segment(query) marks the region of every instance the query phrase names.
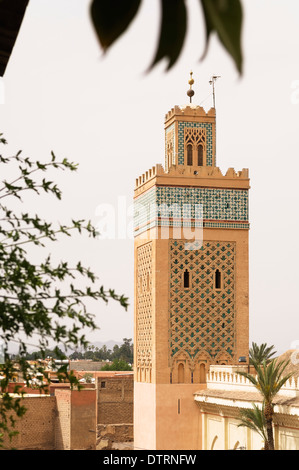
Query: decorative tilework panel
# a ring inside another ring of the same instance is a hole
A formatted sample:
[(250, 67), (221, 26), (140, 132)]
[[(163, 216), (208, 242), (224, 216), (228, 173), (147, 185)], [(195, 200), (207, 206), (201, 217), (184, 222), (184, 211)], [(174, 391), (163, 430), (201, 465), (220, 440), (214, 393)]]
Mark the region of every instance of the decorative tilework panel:
[[(170, 363), (177, 355), (184, 354), (194, 365), (201, 354), (208, 353), (211, 359), (233, 357), (235, 349), (235, 267), (236, 248), (235, 242), (223, 242), (205, 241), (200, 249), (192, 251), (185, 250), (185, 240), (170, 240), (169, 245), (170, 278), (169, 293), (169, 335)], [(216, 288), (215, 281), (215, 273), (217, 269), (221, 274), (221, 281), (220, 288)], [(184, 273), (187, 269), (189, 276), (189, 288), (184, 288)]]
[[(177, 226), (183, 226), (183, 223), (190, 221), (191, 225), (202, 226), (202, 219), (207, 221), (204, 227), (239, 228), (249, 229), (248, 218), (248, 190), (205, 188), (172, 187), (162, 186), (153, 188), (136, 199), (134, 207), (134, 226), (136, 235), (146, 230), (151, 227), (162, 225)], [(243, 222), (242, 226), (233, 223), (235, 222)]]
[(156, 188), (154, 187), (137, 198), (134, 202), (134, 229), (138, 228), (143, 231), (148, 229), (150, 224), (151, 225), (153, 221), (155, 226), (156, 215), (157, 211), (156, 194)]
[(206, 162), (207, 166), (213, 166), (213, 155), (212, 132), (212, 123), (184, 122), (179, 122), (178, 125), (178, 165), (184, 165), (184, 149), (185, 145), (184, 138), (184, 130), (186, 127), (191, 128), (206, 128)]
[(152, 243), (150, 242), (140, 246), (137, 250), (137, 314), (136, 319), (137, 323), (136, 352), (136, 366), (140, 369), (151, 369), (152, 365), (152, 353), (153, 335), (152, 312)]
[[(203, 214), (203, 219), (212, 220), (248, 221), (248, 190), (205, 188), (171, 187), (157, 187), (156, 199), (158, 208), (160, 206), (177, 207), (178, 215), (184, 211), (191, 210), (191, 218), (195, 218), (196, 214), (197, 206), (202, 204)], [(158, 210), (158, 217), (160, 212)]]

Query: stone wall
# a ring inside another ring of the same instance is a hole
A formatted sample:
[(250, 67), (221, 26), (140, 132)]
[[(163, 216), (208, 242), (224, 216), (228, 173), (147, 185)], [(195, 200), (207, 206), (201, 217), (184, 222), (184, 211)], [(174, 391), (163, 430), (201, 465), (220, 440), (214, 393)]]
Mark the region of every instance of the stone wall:
[(55, 397), (43, 396), (31, 396), (23, 398), (22, 404), (27, 410), (25, 414), (21, 419), (17, 418), (16, 425), (14, 430), (19, 431), (17, 435), (13, 437), (11, 443), (8, 438), (5, 438), (4, 445), (7, 448), (15, 448), (19, 450), (55, 450), (55, 432), (56, 410), (56, 401)]
[(55, 394), (57, 405), (57, 415), (55, 433), (56, 437), (55, 446), (57, 450), (80, 450), (95, 449), (96, 439), (96, 389), (70, 390), (56, 389)]
[(133, 374), (122, 374), (104, 378), (105, 377), (98, 378), (98, 409), (97, 424), (133, 424)]
[[(13, 447), (20, 450), (30, 449), (35, 450), (84, 450), (96, 448), (97, 441), (101, 440), (102, 432), (106, 436), (102, 446), (106, 447), (118, 445), (123, 448), (124, 443), (133, 441), (133, 373), (116, 373), (112, 375), (102, 376), (97, 379), (98, 389), (91, 384), (91, 388), (84, 388), (79, 391), (70, 389), (68, 384), (53, 384), (50, 388), (50, 395), (27, 395), (21, 401), (27, 410), (23, 418), (17, 418), (15, 430), (19, 432), (13, 439), (11, 443), (6, 438), (5, 447)], [(97, 440), (97, 424), (105, 426), (100, 428), (99, 436)], [(114, 426), (106, 428), (107, 425)]]
[(72, 391), (71, 396), (71, 450), (94, 450), (96, 445), (96, 389), (84, 389), (79, 391)]
[(54, 396), (38, 395), (40, 396), (27, 396), (21, 399), (21, 405), (26, 408), (26, 414), (21, 418), (16, 418), (16, 424), (14, 428), (9, 429), (13, 431), (18, 431), (10, 443), (9, 437), (5, 437), (4, 448), (14, 448), (20, 450), (82, 450), (95, 449), (96, 443), (96, 389), (73, 390), (56, 388)]
[(70, 425), (71, 413), (71, 391), (68, 389), (56, 389), (55, 394), (57, 410), (57, 417), (55, 425), (55, 448), (58, 450), (70, 450), (71, 446), (71, 429)]

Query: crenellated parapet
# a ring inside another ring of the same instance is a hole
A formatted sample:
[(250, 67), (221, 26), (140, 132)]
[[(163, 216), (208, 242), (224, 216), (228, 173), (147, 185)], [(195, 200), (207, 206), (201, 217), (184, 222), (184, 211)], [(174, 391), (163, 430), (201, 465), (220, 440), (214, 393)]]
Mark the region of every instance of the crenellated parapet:
[(193, 106), (188, 105), (184, 106), (179, 106), (175, 105), (165, 116), (165, 123), (166, 123), (174, 117), (176, 116), (180, 116), (182, 118), (186, 117), (191, 118), (214, 118), (216, 114), (216, 112), (214, 108), (210, 108), (208, 112), (205, 111), (203, 107), (197, 105)]
[[(219, 167), (213, 166), (204, 166), (198, 167), (178, 165), (172, 165), (167, 172), (161, 164), (157, 164), (137, 178), (136, 181), (135, 190), (141, 188), (148, 183), (156, 178), (168, 178), (167, 183), (170, 184), (169, 178), (188, 178), (190, 185), (205, 185), (204, 180), (209, 179), (215, 180), (220, 179), (222, 180), (222, 184), (231, 180), (247, 182), (249, 183), (249, 170), (246, 168), (236, 172), (234, 168), (229, 168), (224, 174)], [(188, 182), (184, 180), (184, 184), (188, 184)], [(210, 184), (212, 184), (211, 180)]]
[(136, 180), (135, 188), (138, 188), (142, 186), (160, 174), (164, 174), (164, 170), (162, 165), (160, 164), (156, 164), (158, 165), (154, 166), (150, 169), (138, 177)]

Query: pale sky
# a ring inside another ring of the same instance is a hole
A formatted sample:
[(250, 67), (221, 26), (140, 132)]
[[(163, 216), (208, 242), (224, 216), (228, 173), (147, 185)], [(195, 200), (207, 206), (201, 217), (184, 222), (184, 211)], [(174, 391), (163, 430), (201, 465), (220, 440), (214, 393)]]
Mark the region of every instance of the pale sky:
[(207, 111), (212, 105), (210, 78), (213, 74), (221, 76), (216, 85), (217, 133), (217, 165), (225, 172), (227, 168), (248, 168), (251, 181), (250, 203), (250, 341), (272, 343), (279, 352), (299, 346), (298, 256), (298, 160), (299, 138), (298, 126), (299, 110), (299, 0), (243, 0), (244, 14), (243, 44), (244, 58), (244, 75), (240, 78), (232, 61), (215, 37), (211, 40), (207, 56), (203, 62), (198, 61), (204, 48), (203, 22), (198, 0), (189, 0), (189, 33), (181, 56), (176, 66), (167, 73), (162, 63), (148, 74), (144, 73), (153, 58), (159, 29), (159, 0), (143, 0), (141, 9), (128, 32), (104, 56), (96, 39), (89, 16), (89, 0), (30, 0), (24, 21), (4, 78), (0, 83), (0, 128), (9, 144), (4, 152), (14, 153), (20, 149), (32, 158), (47, 160), (52, 149), (56, 155), (79, 163), (79, 172), (58, 174), (57, 180), (63, 191), (63, 201), (58, 204), (52, 198), (30, 201), (32, 210), (48, 218), (66, 222), (73, 218), (91, 219), (96, 225), (99, 221), (99, 208), (104, 204), (114, 208), (116, 220), (116, 237), (110, 240), (91, 240), (86, 237), (53, 245), (57, 259), (81, 260), (96, 272), (104, 286), (125, 294), (131, 299), (128, 313), (112, 300), (108, 306), (99, 303), (95, 312), (100, 330), (88, 336), (91, 342), (133, 338), (133, 241), (120, 226), (120, 219), (129, 229), (132, 221), (131, 210), (135, 178), (157, 163), (164, 163), (164, 115), (175, 105), (186, 105), (189, 73), (193, 69), (195, 96), (192, 103), (203, 105)]

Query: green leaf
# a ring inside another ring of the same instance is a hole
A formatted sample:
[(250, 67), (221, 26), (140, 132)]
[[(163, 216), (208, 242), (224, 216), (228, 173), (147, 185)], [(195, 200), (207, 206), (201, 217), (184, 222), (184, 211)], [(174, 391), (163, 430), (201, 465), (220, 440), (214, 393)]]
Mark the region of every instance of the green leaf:
[(161, 19), (160, 34), (158, 46), (156, 54), (152, 64), (151, 63), (150, 70), (160, 61), (165, 58), (168, 59), (168, 65), (167, 70), (169, 70), (176, 62), (181, 52), (184, 42), (187, 26), (187, 12), (184, 0), (161, 0), (162, 15)]
[(217, 35), (224, 47), (233, 59), (239, 72), (242, 73), (242, 66), (243, 60), (242, 55), (241, 38), (243, 14), (240, 0), (200, 0), (202, 5), (206, 26), (206, 47), (202, 59), (206, 54), (211, 33), (216, 32)]
[(112, 45), (127, 29), (136, 14), (141, 3), (141, 0), (93, 0), (92, 2), (90, 11), (93, 24), (102, 48), (106, 51), (108, 47)]

